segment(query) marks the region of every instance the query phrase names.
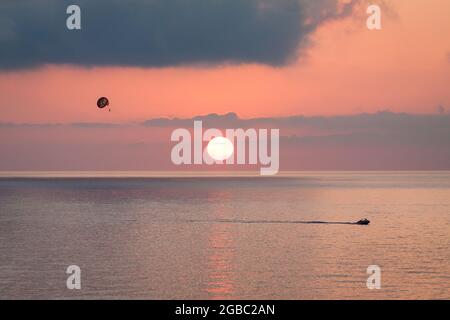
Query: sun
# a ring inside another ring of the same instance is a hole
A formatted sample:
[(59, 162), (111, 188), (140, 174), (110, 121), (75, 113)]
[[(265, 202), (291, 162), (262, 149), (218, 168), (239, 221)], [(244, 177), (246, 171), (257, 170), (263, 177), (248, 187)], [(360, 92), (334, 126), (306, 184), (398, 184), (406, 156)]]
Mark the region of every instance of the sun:
[(208, 143), (207, 147), (207, 151), (210, 157), (215, 160), (217, 161), (221, 161), (225, 160), (229, 158), (233, 155), (234, 149), (233, 143), (228, 139), (224, 137), (215, 137)]

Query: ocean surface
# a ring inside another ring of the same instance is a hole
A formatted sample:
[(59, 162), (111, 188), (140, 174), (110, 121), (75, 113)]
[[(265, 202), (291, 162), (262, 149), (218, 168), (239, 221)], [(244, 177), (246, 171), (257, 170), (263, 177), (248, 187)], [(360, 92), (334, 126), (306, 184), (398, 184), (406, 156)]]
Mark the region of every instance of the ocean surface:
[[(328, 172), (316, 173), (296, 172), (272, 178), (247, 176), (181, 177), (167, 176), (161, 177), (118, 174), (114, 175), (62, 174), (55, 178), (37, 173), (31, 178), (10, 176), (0, 178), (0, 299), (91, 299), (96, 298), (141, 299), (450, 299), (450, 172)], [(67, 290), (66, 285), (66, 267), (77, 264), (81, 269), (81, 290)], [(381, 269), (381, 289), (369, 290), (366, 285), (368, 265), (378, 265)], [(368, 226), (337, 224), (304, 224), (299, 221), (351, 222), (366, 217), (372, 221)]]

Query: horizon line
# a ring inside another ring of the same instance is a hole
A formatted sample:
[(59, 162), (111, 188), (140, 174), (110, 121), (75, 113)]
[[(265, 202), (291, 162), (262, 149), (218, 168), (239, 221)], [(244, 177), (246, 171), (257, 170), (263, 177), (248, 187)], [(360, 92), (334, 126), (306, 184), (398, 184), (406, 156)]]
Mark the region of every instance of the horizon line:
[(277, 174), (272, 176), (261, 176), (259, 171), (146, 171), (120, 170), (100, 171), (94, 170), (90, 171), (82, 170), (67, 170), (63, 171), (59, 170), (25, 170), (21, 171), (0, 171), (0, 178), (92, 178), (200, 178), (229, 177), (257, 177), (266, 178), (295, 177), (322, 174), (326, 173), (331, 174), (406, 174), (450, 173), (450, 170), (317, 170), (281, 171)]

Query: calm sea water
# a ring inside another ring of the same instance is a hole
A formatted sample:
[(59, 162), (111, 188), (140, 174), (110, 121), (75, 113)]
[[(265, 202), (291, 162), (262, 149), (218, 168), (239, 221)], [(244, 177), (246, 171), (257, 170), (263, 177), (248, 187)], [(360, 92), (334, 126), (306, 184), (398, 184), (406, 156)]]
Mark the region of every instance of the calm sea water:
[[(63, 298), (228, 299), (347, 299), (450, 298), (450, 173), (386, 173), (302, 173), (276, 178), (245, 177), (155, 178), (0, 178), (0, 298)], [(66, 290), (66, 267), (73, 263), (81, 267), (82, 290)], [(367, 266), (380, 265), (382, 272), (382, 289), (370, 290), (366, 288)], [(298, 224), (298, 220), (354, 221), (364, 217), (371, 219), (371, 225)]]

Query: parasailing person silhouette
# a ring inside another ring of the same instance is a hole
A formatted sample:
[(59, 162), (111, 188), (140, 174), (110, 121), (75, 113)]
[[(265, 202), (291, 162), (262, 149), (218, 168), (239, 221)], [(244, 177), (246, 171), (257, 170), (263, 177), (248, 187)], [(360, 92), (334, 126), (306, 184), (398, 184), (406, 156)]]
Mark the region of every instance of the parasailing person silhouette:
[[(107, 99), (109, 98), (104, 97), (100, 97), (97, 101), (97, 107), (100, 109), (102, 109), (108, 106), (109, 106), (109, 100)], [(110, 112), (111, 112), (111, 108), (109, 107), (108, 110)]]

